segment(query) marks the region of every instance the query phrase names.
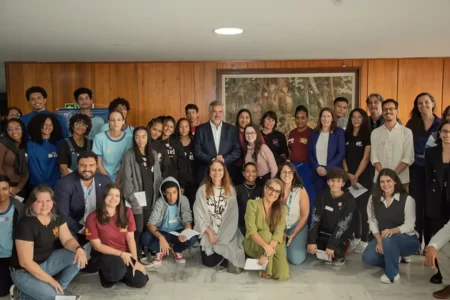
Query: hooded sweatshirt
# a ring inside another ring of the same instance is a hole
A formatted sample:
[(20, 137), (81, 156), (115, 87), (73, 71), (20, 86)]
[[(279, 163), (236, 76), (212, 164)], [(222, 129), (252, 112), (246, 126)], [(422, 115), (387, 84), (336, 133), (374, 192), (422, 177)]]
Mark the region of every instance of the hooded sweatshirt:
[(162, 190), (163, 184), (170, 181), (176, 183), (178, 190), (178, 201), (173, 205), (176, 205), (178, 209), (178, 217), (181, 222), (185, 225), (188, 223), (192, 223), (193, 219), (192, 212), (190, 206), (189, 201), (187, 197), (181, 194), (180, 186), (177, 180), (172, 177), (168, 177), (162, 181), (160, 188), (160, 194), (161, 196), (157, 199), (147, 224), (153, 224), (159, 229), (168, 215), (169, 207), (170, 206)]

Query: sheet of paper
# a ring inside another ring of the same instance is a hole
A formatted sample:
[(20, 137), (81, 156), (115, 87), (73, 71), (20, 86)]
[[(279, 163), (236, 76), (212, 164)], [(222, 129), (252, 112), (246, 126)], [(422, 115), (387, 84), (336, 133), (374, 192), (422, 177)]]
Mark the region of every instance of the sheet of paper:
[(349, 189), (348, 187), (348, 191), (352, 194), (354, 198), (356, 198), (360, 196), (366, 192), (368, 191), (368, 189), (364, 187), (359, 183), (357, 183), (356, 187), (352, 186)]
[(331, 261), (328, 257), (325, 251), (323, 250), (319, 250), (321, 249), (317, 250), (316, 257), (321, 260), (330, 261)]
[(138, 202), (141, 207), (146, 207), (147, 205), (146, 196), (145, 191), (141, 191), (143, 192), (138, 192), (134, 193), (134, 196), (137, 198)]
[(263, 271), (266, 269), (268, 262), (268, 260), (264, 265), (260, 265), (258, 262), (258, 259), (255, 259), (247, 258), (245, 264), (244, 269), (247, 270), (254, 270)]
[(174, 231), (170, 232), (169, 233), (173, 235), (178, 236), (182, 235), (186, 237), (187, 239), (191, 239), (192, 237), (201, 234), (191, 229), (186, 229), (179, 233)]
[(76, 300), (76, 296), (68, 295), (56, 295), (55, 300)]

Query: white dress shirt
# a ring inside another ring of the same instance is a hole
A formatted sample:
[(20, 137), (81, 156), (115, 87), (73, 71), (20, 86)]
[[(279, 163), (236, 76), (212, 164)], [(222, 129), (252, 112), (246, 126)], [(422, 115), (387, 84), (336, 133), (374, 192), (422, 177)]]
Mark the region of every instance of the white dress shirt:
[(214, 143), (216, 148), (216, 152), (219, 156), (219, 149), (220, 145), (221, 133), (223, 123), (222, 121), (218, 127), (215, 126), (210, 120), (210, 123), (214, 140)]
[[(405, 233), (409, 235), (414, 235), (419, 236), (415, 229), (416, 214), (415, 207), (415, 201), (412, 197), (408, 195), (405, 203), (404, 212), (405, 217), (404, 218), (404, 222), (399, 228), (401, 233)], [(372, 196), (370, 196), (367, 207), (368, 220), (370, 231), (374, 234), (379, 232), (378, 222), (372, 208)], [(400, 193), (396, 193), (393, 198), (390, 204), (391, 205), (393, 201), (400, 201)], [(386, 208), (388, 207), (384, 197), (380, 197), (382, 202)]]
[(450, 242), (450, 221), (443, 227), (433, 236), (428, 245), (428, 247), (433, 247), (439, 250), (443, 247), (449, 242)]
[[(384, 124), (372, 131), (371, 138), (371, 162), (374, 166), (375, 163), (380, 163), (383, 168), (388, 168), (395, 170), (400, 163), (403, 162), (410, 165), (414, 162), (414, 145), (412, 131), (408, 128), (401, 125), (397, 122), (390, 132)], [(409, 166), (405, 170), (398, 175), (403, 184), (409, 183), (410, 180), (409, 175)], [(378, 171), (375, 170), (374, 182), (376, 182), (378, 175)]]

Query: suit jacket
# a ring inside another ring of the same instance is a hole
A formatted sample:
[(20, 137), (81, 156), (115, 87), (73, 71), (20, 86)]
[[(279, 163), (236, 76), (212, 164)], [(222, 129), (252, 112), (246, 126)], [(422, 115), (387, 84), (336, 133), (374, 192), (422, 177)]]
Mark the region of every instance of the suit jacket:
[[(342, 168), (343, 160), (345, 156), (345, 133), (343, 129), (339, 127), (330, 132), (328, 144), (327, 159), (327, 165), (323, 167), (328, 171), (334, 167), (338, 167)], [(321, 132), (314, 130), (311, 133), (308, 143), (308, 159), (312, 169), (312, 181), (316, 181), (319, 176), (315, 170), (320, 166), (317, 160), (317, 156), (316, 145)]]
[[(443, 152), (442, 145), (438, 145), (431, 148), (427, 148), (425, 151), (425, 158), (426, 198), (426, 213), (428, 217), (435, 218), (441, 218), (442, 214), (442, 204), (443, 192), (446, 191), (447, 195), (447, 199), (450, 200), (450, 188), (444, 189), (444, 171), (443, 158), (442, 154)], [(450, 171), (446, 180), (450, 184)]]
[(217, 153), (215, 145), (211, 126), (211, 122), (208, 122), (197, 127), (194, 138), (194, 156), (197, 163), (196, 182), (200, 184), (207, 174), (208, 167), (212, 160), (218, 155), (222, 155), (231, 178), (234, 179), (236, 162), (241, 156), (241, 151), (238, 132), (235, 127), (228, 123), (222, 122), (221, 136), (220, 139), (219, 150)]
[[(83, 219), (85, 212), (85, 197), (83, 189), (81, 185), (81, 180), (78, 172), (73, 172), (57, 181), (54, 191), (58, 213), (64, 216), (70, 230), (75, 238), (77, 238), (77, 234), (84, 226), (78, 222)], [(98, 208), (101, 204), (103, 200), (103, 195), (105, 187), (112, 182), (109, 176), (98, 173), (97, 172), (94, 177), (96, 198), (96, 207)]]

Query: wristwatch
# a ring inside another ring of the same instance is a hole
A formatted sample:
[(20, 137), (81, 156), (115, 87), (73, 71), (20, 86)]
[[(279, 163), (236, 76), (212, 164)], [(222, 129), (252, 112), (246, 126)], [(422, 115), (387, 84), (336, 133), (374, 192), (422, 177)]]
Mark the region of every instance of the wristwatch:
[(269, 255), (266, 253), (264, 253), (264, 257), (269, 258)]

